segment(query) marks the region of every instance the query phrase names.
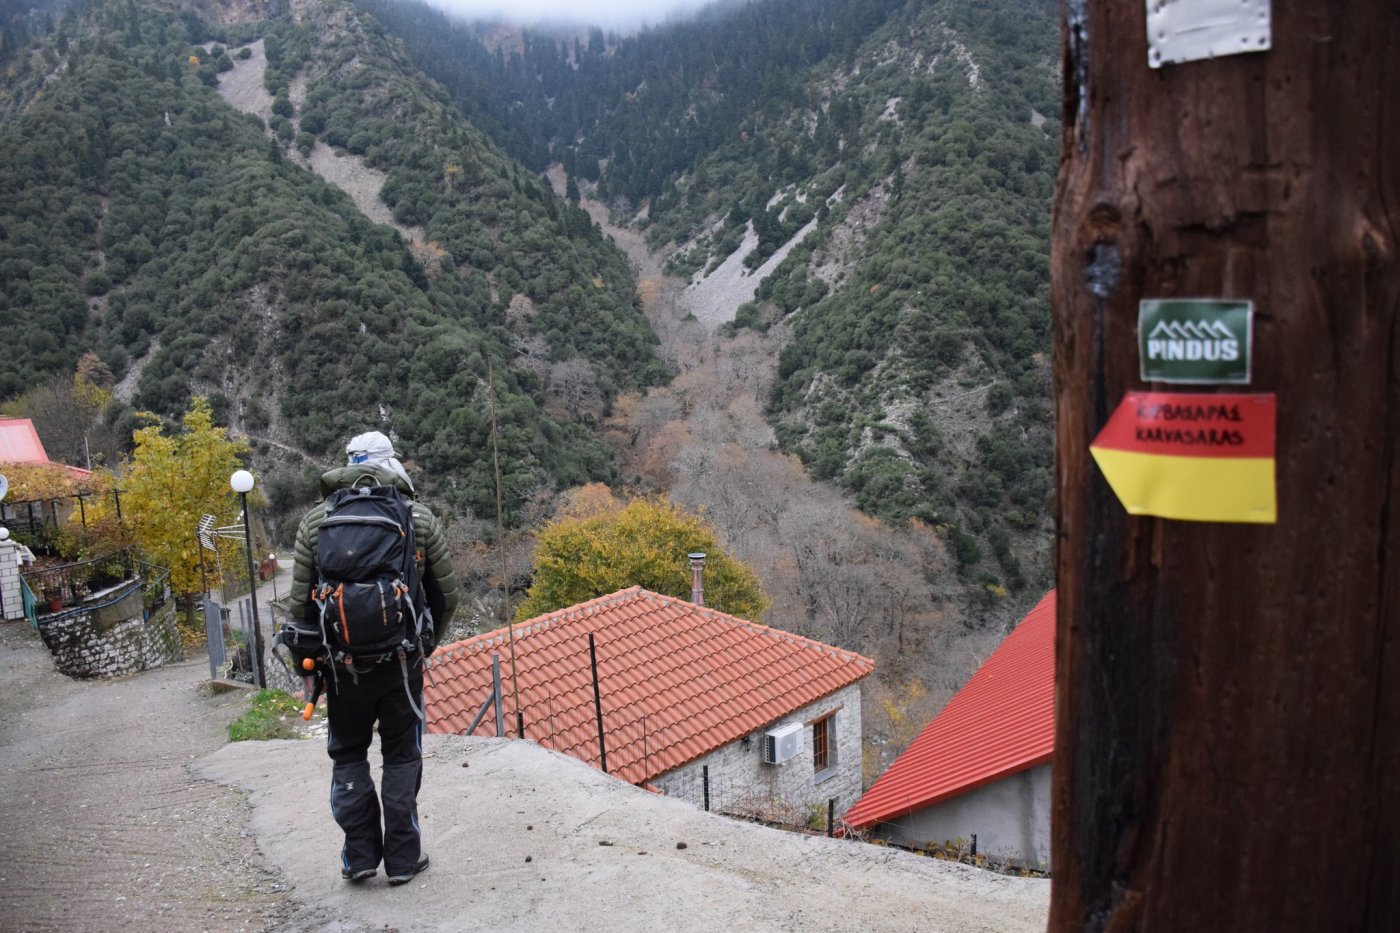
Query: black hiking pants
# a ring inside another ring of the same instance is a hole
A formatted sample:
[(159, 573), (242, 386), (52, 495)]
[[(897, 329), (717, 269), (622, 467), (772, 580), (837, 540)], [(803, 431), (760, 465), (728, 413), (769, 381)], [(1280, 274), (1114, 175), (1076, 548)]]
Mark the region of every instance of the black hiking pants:
[[(422, 770), (422, 724), (409, 701), (403, 669), (396, 662), (352, 676), (344, 670), (337, 671), (338, 683), (327, 683), (328, 753), (334, 762), (330, 799), (333, 816), (344, 832), (342, 868), (351, 872), (378, 867), (382, 861), (388, 876), (412, 874), (420, 855), (420, 833), (416, 805)], [(376, 721), (379, 729), (383, 762), (382, 787), (377, 795), (370, 771), (368, 753)], [(407, 690), (412, 692), (413, 703), (422, 709), (422, 662), (415, 658), (407, 667)]]

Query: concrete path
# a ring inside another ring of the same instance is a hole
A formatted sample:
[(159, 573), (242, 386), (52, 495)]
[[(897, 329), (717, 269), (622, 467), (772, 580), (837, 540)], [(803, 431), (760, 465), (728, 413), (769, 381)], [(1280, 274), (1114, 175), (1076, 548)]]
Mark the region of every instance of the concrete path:
[[(244, 710), (250, 691), (213, 692), (205, 657), (115, 680), (78, 682), (56, 673), (46, 650), (26, 622), (0, 624), (0, 880), (6, 905), (0, 928), (23, 930), (165, 929), (313, 931), (539, 930), (974, 931), (1040, 931), (1046, 926), (1049, 882), (1014, 878), (858, 842), (793, 834), (728, 819), (624, 784), (574, 760), (527, 742), (428, 735), (420, 815), (432, 867), (411, 885), (390, 889), (382, 874), (359, 886), (342, 882), (338, 870), (339, 834), (327, 810), (329, 763), (320, 739), (227, 743), (227, 724)], [(289, 560), (277, 580), (279, 596), (290, 583)]]

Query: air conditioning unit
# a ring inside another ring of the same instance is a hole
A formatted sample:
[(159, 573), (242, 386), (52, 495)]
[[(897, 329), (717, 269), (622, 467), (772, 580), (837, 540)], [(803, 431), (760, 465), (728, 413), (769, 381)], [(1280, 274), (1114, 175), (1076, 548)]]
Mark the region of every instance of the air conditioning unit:
[(762, 738), (762, 762), (770, 764), (781, 764), (795, 757), (801, 751), (803, 726), (801, 723), (790, 723), (765, 732)]

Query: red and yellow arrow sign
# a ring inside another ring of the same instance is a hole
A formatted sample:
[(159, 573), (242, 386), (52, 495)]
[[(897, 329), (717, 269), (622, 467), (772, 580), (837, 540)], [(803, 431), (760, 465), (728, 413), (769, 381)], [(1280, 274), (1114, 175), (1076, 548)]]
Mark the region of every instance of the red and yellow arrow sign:
[(1276, 523), (1275, 468), (1276, 395), (1272, 394), (1216, 394), (1129, 392), (1089, 448), (1113, 490), (1129, 513), (1192, 521)]

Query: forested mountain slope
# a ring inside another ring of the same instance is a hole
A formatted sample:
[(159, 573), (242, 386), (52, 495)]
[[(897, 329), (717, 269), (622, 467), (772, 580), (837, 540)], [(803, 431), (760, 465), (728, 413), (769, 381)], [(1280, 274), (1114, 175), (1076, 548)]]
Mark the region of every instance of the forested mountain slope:
[[(70, 377), (79, 354), (94, 349), (118, 376), (139, 371), (136, 405), (174, 414), (196, 393), (213, 395), (220, 415), (253, 437), (268, 458), (285, 447), (323, 463), (345, 437), (371, 426), (390, 430), (450, 503), (488, 515), (493, 511), (486, 363), (495, 363), (503, 469), (515, 488), (611, 478), (611, 459), (590, 428), (616, 390), (664, 379), (625, 259), (589, 221), (467, 124), (439, 90), (403, 61), (379, 28), (339, 2), (296, 3), (295, 15), (231, 26), (144, 0), (126, 0), (39, 23), (7, 65), (0, 142), (0, 302), (11, 325), (0, 347), (0, 401), (20, 395), (49, 377)], [(360, 215), (348, 198), (287, 157), (318, 146), (343, 147), (389, 175), (382, 195), (399, 219), (424, 230), (425, 242), (412, 244)], [(270, 126), (229, 109), (213, 89), (241, 44), (264, 38), (275, 115)], [(286, 481), (272, 491), (289, 505), (306, 490)], [(288, 96), (294, 76), (306, 97), (299, 107)], [(565, 375), (573, 388), (565, 400), (551, 380)]]
[(657, 195), (709, 153), (725, 145), (766, 115), (780, 115), (806, 94), (807, 69), (826, 58), (852, 62), (863, 40), (906, 0), (772, 0), (711, 3), (690, 18), (625, 36), (608, 35), (594, 26), (585, 38), (538, 28), (521, 30), (516, 41), (504, 44), (498, 31), (466, 23), (418, 0), (354, 0), (405, 40), (415, 62), (447, 88), (469, 119), (529, 167), (538, 171), (557, 161), (582, 179), (598, 182), (600, 195), (609, 200), (625, 199), (638, 207)]
[[(759, 288), (759, 306), (741, 310), (741, 319), (763, 326), (776, 319), (788, 322), (793, 336), (780, 361), (772, 406), (779, 438), (819, 475), (851, 489), (864, 509), (892, 520), (915, 516), (948, 526), (954, 557), (988, 583), (1021, 589), (1024, 572), (1008, 540), (1034, 541), (1048, 533), (1052, 465), (1048, 347), (1048, 209), (1059, 138), (1055, 114), (1057, 36), (1052, 3), (944, 4), (892, 21), (870, 44), (858, 88), (838, 65), (823, 83), (860, 115), (860, 129), (843, 138), (842, 158), (826, 173), (840, 176), (842, 197), (808, 240)], [(1035, 569), (1038, 590), (1046, 580), (1044, 564)]]
[(1048, 215), (1059, 142), (1056, 5), (1048, 0), (943, 0), (933, 3), (774, 0), (717, 5), (692, 21), (621, 38), (594, 31), (585, 39), (527, 30), (504, 42), (500, 32), (453, 22), (419, 3), (356, 0), (373, 8), (416, 61), (449, 88), (458, 104), (528, 166), (562, 163), (575, 185), (592, 181), (621, 218), (644, 229), (678, 275), (702, 277), (756, 235), (744, 265), (753, 270), (810, 223), (811, 233), (759, 287), (756, 301), (738, 310), (737, 325), (778, 331), (785, 342), (769, 410), (782, 447), (799, 455), (812, 473), (848, 489), (864, 510), (895, 523), (916, 517), (941, 528), (968, 584), (991, 597), (1011, 589), (1026, 606), (1047, 586), (1051, 452), (1048, 345)]

